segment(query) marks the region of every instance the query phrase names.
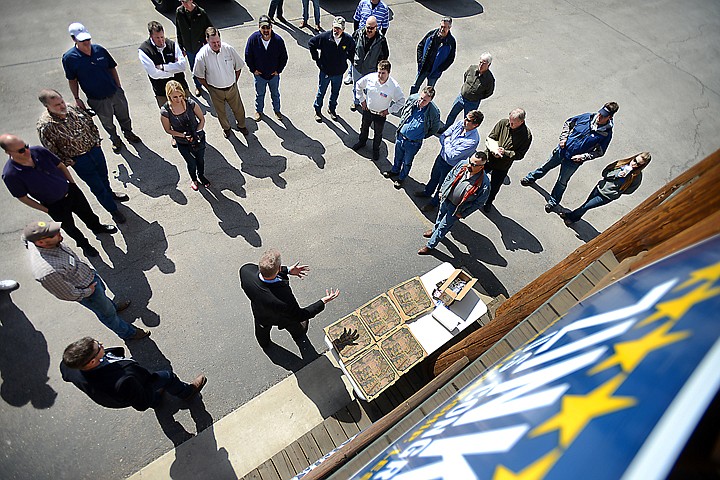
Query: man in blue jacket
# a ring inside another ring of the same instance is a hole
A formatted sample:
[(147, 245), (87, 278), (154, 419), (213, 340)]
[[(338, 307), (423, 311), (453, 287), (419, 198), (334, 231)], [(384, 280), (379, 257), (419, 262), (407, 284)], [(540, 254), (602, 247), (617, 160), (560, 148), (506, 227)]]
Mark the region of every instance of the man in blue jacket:
[(440, 23), (440, 27), (427, 33), (417, 46), (417, 56), (418, 72), (415, 81), (410, 90), (410, 95), (418, 92), (423, 82), (427, 79), (427, 85), (434, 86), (444, 71), (447, 70), (454, 61), (456, 50), (456, 42), (450, 31), (452, 24), (452, 17), (443, 17)]
[(410, 170), (414, 159), (422, 145), (423, 140), (435, 134), (440, 127), (440, 112), (438, 108), (432, 101), (435, 95), (435, 89), (431, 86), (426, 86), (419, 95), (415, 94), (410, 96), (400, 112), (400, 121), (398, 125), (395, 144), (394, 161), (391, 170), (382, 173), (385, 178), (397, 177), (394, 182), (394, 188), (400, 189)]
[(259, 19), (259, 31), (254, 33), (248, 38), (245, 51), (245, 61), (249, 69), (253, 73), (256, 92), (256, 99), (255, 103), (256, 111), (253, 119), (257, 122), (261, 120), (266, 90), (269, 86), (274, 113), (277, 119), (282, 120), (280, 105), (280, 95), (279, 88), (280, 74), (287, 64), (288, 58), (287, 50), (283, 39), (272, 31), (272, 24), (268, 15), (262, 15)]
[(328, 86), (331, 85), (331, 92), (328, 112), (333, 120), (337, 121), (338, 117), (336, 112), (337, 102), (342, 82), (342, 77), (348, 66), (348, 62), (353, 60), (355, 52), (355, 43), (350, 35), (344, 32), (345, 28), (345, 19), (339, 16), (334, 18), (332, 31), (323, 32), (310, 39), (308, 46), (312, 58), (316, 63), (319, 69), (319, 86), (314, 105), (316, 122), (322, 122), (321, 109)]
[(423, 236), (429, 239), (426, 246), (422, 247), (417, 253), (421, 255), (428, 255), (446, 235), (458, 219), (465, 218), (483, 205), (488, 197), (490, 190), (490, 182), (484, 170), (487, 159), (486, 152), (479, 151), (466, 162), (459, 162), (445, 178), (440, 190), (440, 207), (434, 228), (426, 231)]
[(551, 156), (543, 166), (527, 174), (521, 181), (522, 186), (529, 186), (544, 176), (551, 170), (560, 166), (560, 173), (545, 207), (547, 213), (552, 212), (561, 200), (569, 180), (582, 163), (603, 156), (606, 152), (612, 138), (613, 122), (613, 117), (619, 108), (617, 102), (608, 102), (596, 113), (585, 113), (569, 118), (564, 125), (559, 140), (559, 144), (553, 151)]

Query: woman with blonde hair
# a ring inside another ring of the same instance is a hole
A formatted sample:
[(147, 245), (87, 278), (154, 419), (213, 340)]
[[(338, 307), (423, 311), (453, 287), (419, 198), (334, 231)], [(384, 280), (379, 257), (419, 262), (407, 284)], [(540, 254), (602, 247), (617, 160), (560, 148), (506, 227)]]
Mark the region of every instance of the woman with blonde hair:
[(204, 175), (204, 155), (206, 147), (205, 134), (203, 130), (205, 122), (204, 116), (198, 104), (190, 98), (186, 98), (185, 91), (179, 82), (173, 80), (167, 83), (165, 90), (168, 101), (160, 108), (162, 124), (166, 132), (176, 140), (178, 150), (186, 161), (187, 167), (191, 180), (191, 189), (198, 191), (198, 180), (207, 188), (211, 184)]
[(631, 194), (640, 186), (642, 179), (642, 170), (651, 162), (651, 156), (649, 152), (642, 152), (636, 155), (614, 162), (605, 167), (602, 173), (603, 177), (593, 190), (583, 205), (570, 212), (560, 214), (568, 226), (580, 220), (583, 215), (589, 210), (609, 203), (617, 199), (624, 194)]

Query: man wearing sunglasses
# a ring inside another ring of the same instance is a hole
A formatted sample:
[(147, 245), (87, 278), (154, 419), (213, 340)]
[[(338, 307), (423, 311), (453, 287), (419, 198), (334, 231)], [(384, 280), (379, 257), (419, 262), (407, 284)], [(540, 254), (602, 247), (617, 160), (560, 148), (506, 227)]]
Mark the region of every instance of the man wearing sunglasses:
[(0, 137), (0, 146), (9, 156), (2, 173), (3, 180), (12, 196), (30, 207), (48, 214), (54, 221), (62, 223), (62, 228), (76, 243), (86, 257), (95, 257), (99, 255), (98, 251), (90, 245), (89, 241), (74, 224), (73, 213), (95, 234), (114, 233), (118, 230), (115, 226), (101, 224), (99, 218), (93, 211), (68, 169), (58, 157), (44, 147), (36, 146), (30, 147), (18, 136), (3, 133)]
[(283, 39), (273, 31), (271, 19), (266, 15), (262, 15), (259, 19), (259, 31), (255, 32), (248, 38), (245, 50), (245, 61), (249, 70), (253, 75), (256, 92), (254, 121), (261, 121), (264, 105), (265, 93), (269, 87), (273, 109), (276, 117), (279, 121), (283, 119), (281, 112), (279, 87), (281, 74), (288, 62), (288, 53)]
[(130, 305), (130, 300), (116, 303), (108, 298), (105, 292), (105, 284), (95, 270), (85, 263), (68, 247), (62, 244), (63, 238), (60, 232), (61, 225), (57, 222), (34, 221), (28, 224), (24, 229), (23, 234), (29, 253), (33, 276), (45, 289), (59, 299), (66, 301), (76, 301), (93, 312), (103, 324), (124, 340), (136, 340), (148, 336), (150, 332), (134, 326), (124, 321), (118, 316), (118, 312), (123, 311)]
[(73, 384), (96, 403), (107, 408), (122, 408), (131, 407), (139, 411), (160, 406), (162, 393), (166, 392), (185, 401), (190, 401), (201, 391), (207, 382), (207, 378), (202, 374), (198, 375), (190, 384), (183, 382), (172, 371), (166, 370), (151, 372), (138, 364), (134, 359), (126, 358), (123, 347), (105, 348), (102, 343), (90, 337), (85, 337), (65, 347), (60, 368), (63, 380)]
[(446, 176), (440, 189), (440, 207), (434, 227), (424, 232), (423, 236), (429, 239), (426, 245), (418, 251), (418, 255), (428, 255), (446, 235), (458, 219), (465, 218), (483, 205), (488, 197), (490, 189), (490, 182), (484, 171), (484, 167), (487, 161), (487, 156), (485, 152), (479, 151), (466, 162), (459, 162)]
[(543, 177), (551, 170), (559, 166), (561, 170), (545, 207), (546, 213), (551, 213), (560, 202), (571, 177), (584, 162), (603, 156), (606, 152), (612, 137), (614, 123), (613, 118), (619, 107), (616, 102), (608, 102), (596, 113), (585, 113), (570, 118), (565, 122), (559, 139), (559, 143), (544, 165), (526, 175), (521, 181), (522, 186), (530, 186)]
[(356, 44), (355, 53), (350, 70), (353, 87), (353, 104), (350, 109), (355, 112), (359, 107), (359, 103), (357, 89), (357, 82), (363, 77), (369, 74), (377, 71), (379, 61), (389, 59), (389, 51), (386, 37), (379, 31), (378, 22), (374, 16), (370, 16), (363, 28), (355, 30), (352, 37)]

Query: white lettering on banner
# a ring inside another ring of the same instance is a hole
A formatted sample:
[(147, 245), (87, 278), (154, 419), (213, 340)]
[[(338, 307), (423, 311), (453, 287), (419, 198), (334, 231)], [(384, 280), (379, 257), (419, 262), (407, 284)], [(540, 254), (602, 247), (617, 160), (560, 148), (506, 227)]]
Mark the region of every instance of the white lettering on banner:
[(637, 319), (633, 318), (616, 326), (581, 338), (581, 339), (569, 344), (552, 350), (546, 353), (537, 355), (519, 366), (513, 373), (521, 372), (529, 368), (535, 367), (570, 354), (587, 348), (593, 345), (603, 343), (610, 339), (624, 334), (636, 323)]
[(464, 455), (499, 453), (510, 450), (526, 433), (530, 426), (525, 424), (516, 426), (477, 433), (436, 440), (418, 456), (423, 457), (441, 457), (440, 461), (394, 476), (375, 476), (374, 479), (415, 480), (430, 480), (440, 478), (450, 480), (473, 480), (477, 478), (471, 467), (465, 460)]
[(502, 373), (522, 363), (532, 356), (533, 354), (529, 352), (526, 352), (514, 357), (504, 364), (498, 369), (498, 373)]
[[(559, 363), (521, 377), (501, 383), (491, 391), (489, 395), (508, 392), (500, 397), (475, 408), (465, 414), (458, 420), (457, 425), (461, 425), (508, 414), (548, 406), (558, 400), (567, 389), (565, 385), (547, 390), (550, 394), (542, 395), (531, 395), (532, 400), (544, 402), (539, 404), (521, 402), (509, 407), (502, 407), (506, 403), (561, 378), (595, 363), (606, 351), (608, 347), (599, 347), (591, 351), (563, 361)], [(501, 415), (496, 415), (496, 410), (506, 412)], [(516, 409), (522, 407), (521, 411)]]
[(398, 454), (398, 458), (403, 459), (414, 456), (421, 452), (426, 446), (432, 443), (432, 439), (425, 439), (414, 442), (404, 450)]
[(649, 292), (639, 301), (633, 305), (572, 322), (571, 324), (564, 327), (548, 342), (541, 347), (536, 353), (541, 353), (548, 349), (567, 333), (627, 318), (637, 315), (653, 307), (679, 280), (673, 279), (655, 287)]

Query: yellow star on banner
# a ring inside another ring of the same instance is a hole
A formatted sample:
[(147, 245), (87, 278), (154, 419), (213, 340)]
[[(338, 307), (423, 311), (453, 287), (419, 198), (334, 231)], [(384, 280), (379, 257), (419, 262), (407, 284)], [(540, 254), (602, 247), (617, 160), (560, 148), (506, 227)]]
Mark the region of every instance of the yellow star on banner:
[(626, 375), (620, 374), (586, 395), (565, 395), (562, 400), (560, 412), (530, 432), (530, 437), (535, 437), (559, 429), (560, 445), (565, 449), (576, 438), (593, 418), (604, 415), (633, 406), (637, 403), (633, 397), (613, 397), (612, 395), (623, 382)]
[(667, 317), (675, 323), (686, 314), (694, 305), (714, 296), (720, 294), (720, 287), (710, 288), (710, 284), (703, 284), (684, 295), (678, 298), (656, 304), (656, 312), (637, 324), (635, 329), (649, 324), (662, 318)]
[(673, 326), (673, 322), (666, 322), (666, 323), (642, 337), (638, 339), (624, 342), (620, 342), (614, 345), (614, 354), (603, 362), (593, 368), (588, 374), (593, 375), (616, 365), (620, 365), (621, 369), (628, 374), (634, 370), (644, 359), (648, 354), (655, 350), (684, 339), (691, 335), (690, 331), (677, 332), (670, 334), (667, 333)]
[(674, 291), (678, 291), (697, 283), (703, 281), (707, 282), (711, 284), (717, 282), (720, 278), (720, 262), (713, 265), (696, 271), (690, 274), (691, 278), (680, 285), (674, 288)]
[(561, 451), (556, 448), (524, 469), (516, 473), (501, 465), (498, 466), (494, 473), (493, 480), (539, 480), (543, 478), (554, 465), (561, 456)]

